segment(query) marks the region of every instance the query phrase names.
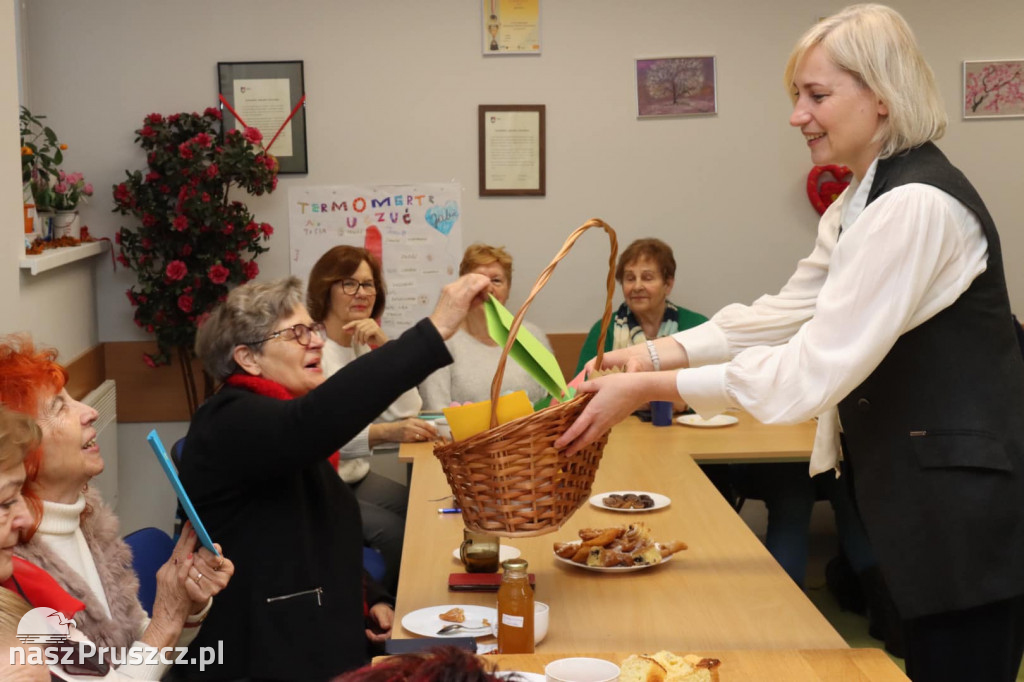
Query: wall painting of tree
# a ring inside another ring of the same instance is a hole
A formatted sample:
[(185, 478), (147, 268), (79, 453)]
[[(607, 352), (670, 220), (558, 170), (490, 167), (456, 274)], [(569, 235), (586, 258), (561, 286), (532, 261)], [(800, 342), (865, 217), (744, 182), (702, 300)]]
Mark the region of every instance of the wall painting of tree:
[(1024, 117), (1024, 59), (1013, 61), (964, 61), (964, 118)]
[(717, 98), (715, 57), (677, 57), (669, 58), (636, 59), (636, 78), (638, 117), (651, 117), (717, 113)]

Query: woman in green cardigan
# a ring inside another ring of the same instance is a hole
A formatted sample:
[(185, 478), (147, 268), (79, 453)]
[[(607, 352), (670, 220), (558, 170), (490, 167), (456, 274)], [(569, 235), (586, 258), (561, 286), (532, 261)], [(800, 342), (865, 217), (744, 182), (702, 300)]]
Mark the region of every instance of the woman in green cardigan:
[[(621, 285), (625, 301), (619, 308), (609, 326), (604, 348), (606, 352), (645, 342), (691, 328), (707, 321), (707, 317), (676, 305), (667, 299), (673, 287), (676, 264), (671, 248), (658, 238), (636, 239), (621, 253), (616, 270), (616, 278)], [(600, 320), (593, 325), (581, 350), (576, 373), (581, 372), (586, 362), (597, 355), (597, 343), (601, 331)]]

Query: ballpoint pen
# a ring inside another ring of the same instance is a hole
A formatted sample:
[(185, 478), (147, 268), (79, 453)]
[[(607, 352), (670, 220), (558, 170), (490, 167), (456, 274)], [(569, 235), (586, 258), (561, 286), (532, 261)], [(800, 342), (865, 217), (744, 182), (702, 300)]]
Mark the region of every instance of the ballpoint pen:
[(461, 513), (461, 508), (438, 508), (438, 513), (447, 514), (457, 513)]

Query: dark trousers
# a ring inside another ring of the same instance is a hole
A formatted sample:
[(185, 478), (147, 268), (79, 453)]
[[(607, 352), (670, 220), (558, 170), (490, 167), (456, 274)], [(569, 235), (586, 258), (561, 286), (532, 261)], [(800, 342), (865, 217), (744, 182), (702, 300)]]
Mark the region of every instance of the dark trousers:
[(964, 610), (942, 613), (906, 620), (905, 625), (907, 640), (906, 671), (913, 682), (937, 682), (973, 680), (980, 682), (1012, 682), (1016, 680), (1024, 652), (1024, 594), (1017, 597)]

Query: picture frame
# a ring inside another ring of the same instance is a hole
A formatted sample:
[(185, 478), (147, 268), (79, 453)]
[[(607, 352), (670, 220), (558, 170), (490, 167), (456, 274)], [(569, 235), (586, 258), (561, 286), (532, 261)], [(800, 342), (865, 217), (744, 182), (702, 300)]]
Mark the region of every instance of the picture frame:
[(308, 164), (303, 60), (289, 61), (218, 62), (218, 88), (221, 98), (221, 108), (223, 117), (222, 134), (237, 127), (241, 118), (242, 125), (257, 128), (263, 134), (263, 145), (279, 162), (279, 174), (308, 174)]
[(479, 162), (479, 196), (508, 196), (525, 195), (544, 196), (546, 192), (546, 152), (545, 105), (478, 105)]
[(514, 55), (540, 55), (541, 48), (540, 0), (480, 0), (481, 6), (482, 55), (487, 56)]
[(1017, 118), (1024, 117), (1024, 59), (1008, 60), (963, 61), (963, 119)]
[(696, 56), (692, 57), (667, 57), (639, 58), (635, 60), (635, 79), (637, 110), (637, 118), (653, 118), (717, 114), (717, 79), (716, 56)]

